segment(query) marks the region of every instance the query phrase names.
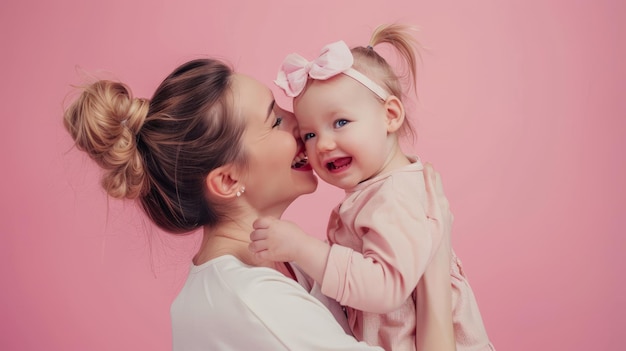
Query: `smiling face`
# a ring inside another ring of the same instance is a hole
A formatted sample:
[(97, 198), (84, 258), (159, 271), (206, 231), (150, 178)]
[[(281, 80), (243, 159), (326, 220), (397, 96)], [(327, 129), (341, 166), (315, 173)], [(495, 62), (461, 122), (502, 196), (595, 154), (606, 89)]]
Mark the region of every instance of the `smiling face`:
[(300, 134), (304, 140), (310, 164), (318, 175), (326, 182), (343, 189), (348, 189), (380, 173), (388, 163), (393, 149), (393, 140), (389, 138), (385, 104), (370, 91), (354, 80), (344, 75), (339, 75), (327, 80), (310, 82), (305, 92), (294, 101), (294, 111), (298, 119)]
[(276, 105), (272, 93), (268, 88), (257, 81), (245, 75), (236, 74), (233, 78), (233, 95), (234, 105), (240, 115), (246, 119), (246, 129), (242, 140), (247, 157), (246, 174), (242, 182), (245, 186), (245, 197), (252, 207), (262, 213), (280, 215), (288, 205), (300, 195), (313, 192), (317, 185), (317, 179), (308, 164), (300, 162), (303, 157), (304, 146), (298, 134), (296, 121), (293, 115)]

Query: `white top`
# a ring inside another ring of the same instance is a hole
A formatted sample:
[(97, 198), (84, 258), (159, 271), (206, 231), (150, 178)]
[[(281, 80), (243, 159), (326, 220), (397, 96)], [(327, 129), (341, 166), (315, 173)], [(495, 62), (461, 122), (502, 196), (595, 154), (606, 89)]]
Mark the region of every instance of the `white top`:
[(272, 350), (383, 350), (358, 341), (346, 333), (347, 328), (345, 317), (336, 303), (322, 295), (316, 285), (311, 286), (311, 280), (294, 266), (299, 283), (270, 268), (248, 266), (232, 256), (226, 255), (209, 261), (199, 266), (192, 265), (186, 283), (172, 304), (171, 313), (174, 351), (224, 350)]

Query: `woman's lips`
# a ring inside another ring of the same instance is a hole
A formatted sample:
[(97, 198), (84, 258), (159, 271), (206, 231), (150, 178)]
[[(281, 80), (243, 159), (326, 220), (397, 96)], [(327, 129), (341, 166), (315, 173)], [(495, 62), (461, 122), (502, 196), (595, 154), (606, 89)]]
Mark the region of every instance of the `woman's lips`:
[(292, 161), (291, 169), (298, 170), (306, 171), (311, 170), (311, 167), (308, 161), (308, 158), (304, 149), (303, 147)]

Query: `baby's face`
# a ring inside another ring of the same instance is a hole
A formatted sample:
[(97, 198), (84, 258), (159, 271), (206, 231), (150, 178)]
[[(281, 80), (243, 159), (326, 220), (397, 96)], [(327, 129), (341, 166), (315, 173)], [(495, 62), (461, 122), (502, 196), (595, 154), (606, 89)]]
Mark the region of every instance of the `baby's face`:
[(381, 100), (368, 89), (350, 77), (343, 75), (339, 75), (327, 80), (310, 82), (304, 93), (294, 100), (294, 111), (299, 124), (300, 134), (305, 143), (310, 164), (321, 178), (328, 183), (343, 189), (349, 189), (379, 173), (389, 153), (385, 108)]

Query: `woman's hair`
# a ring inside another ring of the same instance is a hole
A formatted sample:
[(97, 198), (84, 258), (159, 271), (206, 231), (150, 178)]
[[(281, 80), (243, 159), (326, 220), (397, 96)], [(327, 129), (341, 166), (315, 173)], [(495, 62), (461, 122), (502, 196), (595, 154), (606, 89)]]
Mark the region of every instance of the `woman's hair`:
[[(403, 94), (401, 81), (396, 72), (386, 60), (373, 49), (376, 45), (385, 43), (391, 45), (398, 53), (405, 66), (408, 67), (408, 77), (409, 85), (407, 90), (415, 86), (417, 76), (416, 67), (419, 53), (418, 51), (419, 45), (411, 33), (415, 31), (414, 27), (402, 24), (389, 24), (379, 26), (373, 31), (368, 47), (358, 46), (351, 49), (354, 59), (353, 68), (359, 71), (375, 81), (388, 90), (402, 101), (405, 94)], [(414, 132), (407, 117), (405, 120), (402, 130), (409, 135), (414, 135)]]
[(229, 163), (244, 165), (246, 161), (241, 140), (245, 127), (243, 119), (233, 116), (231, 84), (232, 69), (220, 61), (209, 59), (197, 59), (181, 65), (160, 84), (151, 100), (134, 98), (129, 88), (122, 83), (104, 80), (98, 81), (83, 88), (81, 95), (64, 113), (64, 125), (73, 138), (78, 149), (84, 151), (103, 169), (102, 186), (110, 196), (117, 198), (139, 199), (141, 206), (154, 223), (168, 232), (177, 233), (188, 232), (204, 225), (212, 226), (220, 222), (228, 211), (223, 205), (218, 207), (207, 198), (205, 190), (205, 178), (211, 170)]

